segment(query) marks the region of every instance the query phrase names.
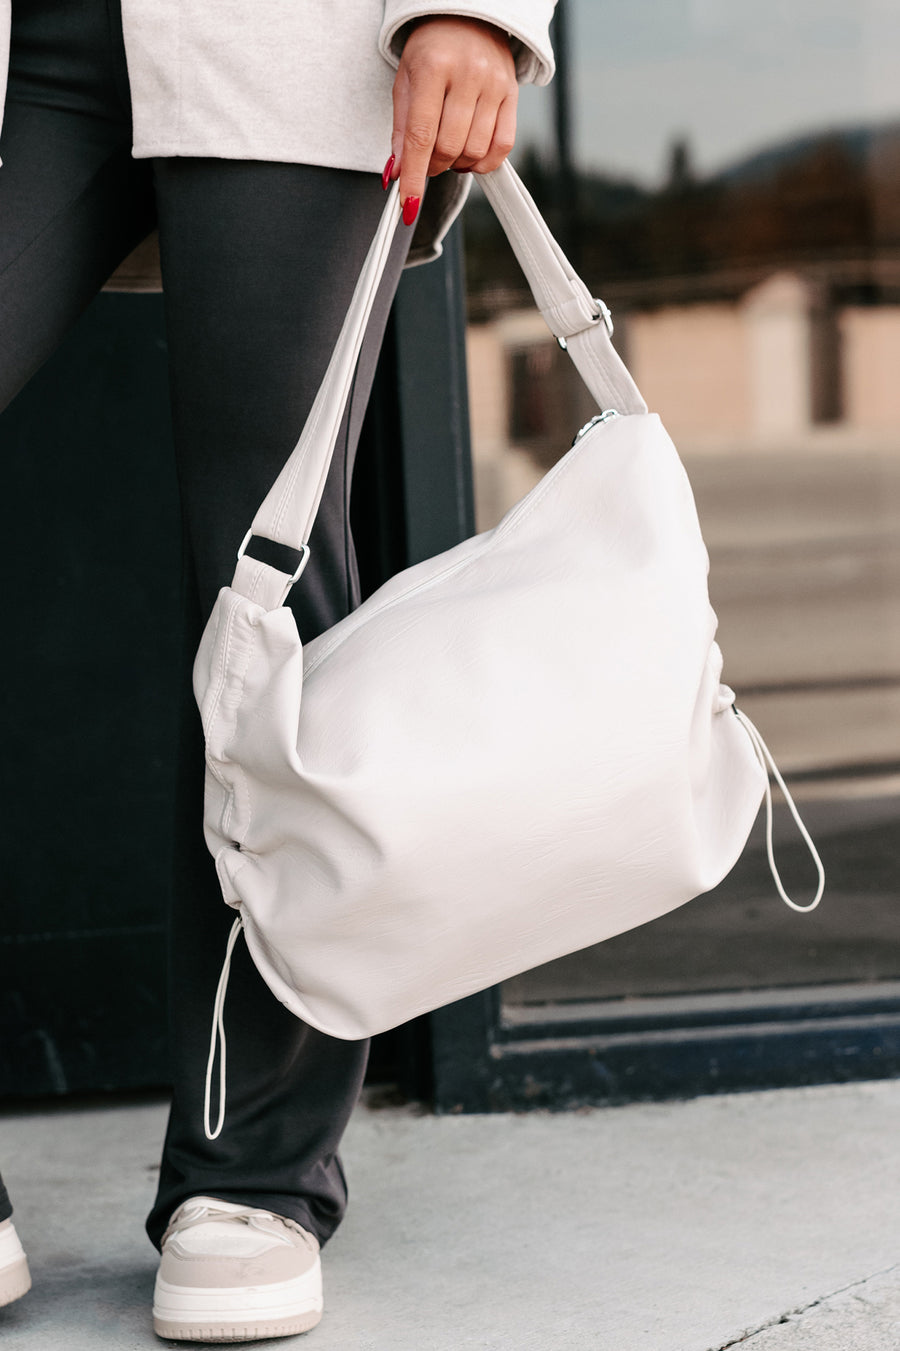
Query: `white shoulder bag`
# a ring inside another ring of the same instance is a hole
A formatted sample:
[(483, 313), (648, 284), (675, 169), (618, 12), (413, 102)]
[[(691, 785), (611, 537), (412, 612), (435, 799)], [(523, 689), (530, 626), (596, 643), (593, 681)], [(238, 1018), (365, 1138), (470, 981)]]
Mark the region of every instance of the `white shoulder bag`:
[[(562, 340), (598, 406), (598, 415), (544, 479), (493, 529), (396, 576), (352, 614), (303, 649), (285, 597), (297, 580), (241, 552), (232, 584), (219, 594), (197, 657), (194, 682), (207, 742), (205, 830), (227, 904), (237, 910), (253, 960), (276, 997), (301, 1019), (337, 1038), (363, 1038), (555, 958), (645, 923), (717, 885), (740, 855), (768, 784), (764, 747), (721, 681), (722, 660), (707, 589), (708, 561), (686, 472), (658, 418), (647, 407), (611, 343), (607, 310), (575, 275), (513, 170), (506, 164), (481, 180), (552, 332)], [(250, 533), (302, 550), (304, 561), (366, 324), (400, 212), (396, 189), (386, 207), (332, 360), (300, 441), (254, 519)], [(227, 961), (215, 1012), (220, 1034)]]

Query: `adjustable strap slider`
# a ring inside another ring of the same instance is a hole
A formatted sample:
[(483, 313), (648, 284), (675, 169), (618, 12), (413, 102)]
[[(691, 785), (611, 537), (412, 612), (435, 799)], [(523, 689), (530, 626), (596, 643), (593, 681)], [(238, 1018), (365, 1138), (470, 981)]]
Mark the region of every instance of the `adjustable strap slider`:
[(612, 333), (612, 320), (610, 312), (604, 302), (593, 297), (584, 282), (579, 277), (568, 277), (567, 282), (571, 292), (563, 298), (554, 298), (551, 303), (540, 306), (545, 321), (562, 346), (565, 340), (594, 327), (599, 321), (603, 321), (610, 337)]
[[(594, 297), (591, 302), (596, 306), (596, 312), (592, 317), (592, 323), (596, 323), (602, 320), (606, 328), (608, 336), (612, 338), (614, 331), (614, 325), (611, 311), (602, 299)], [(566, 337), (557, 336), (556, 340), (561, 350), (568, 351), (568, 343)], [(579, 332), (588, 331), (583, 327)], [(570, 333), (569, 337), (576, 336)]]
[(246, 555), (250, 541), (254, 540), (253, 553), (248, 556), (275, 569), (289, 577), (289, 585), (293, 585), (302, 574), (310, 558), (310, 549), (308, 544), (304, 543), (298, 548), (261, 536), (255, 536), (252, 527), (247, 532), (237, 553), (238, 563)]

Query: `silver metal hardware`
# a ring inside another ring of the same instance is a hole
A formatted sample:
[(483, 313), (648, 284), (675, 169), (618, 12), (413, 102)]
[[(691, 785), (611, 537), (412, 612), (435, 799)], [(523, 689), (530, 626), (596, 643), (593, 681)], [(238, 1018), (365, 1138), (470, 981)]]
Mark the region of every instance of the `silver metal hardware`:
[[(294, 584), (302, 574), (310, 558), (310, 549), (308, 544), (304, 543), (300, 548), (301, 557), (298, 565), (290, 579), (290, 585)], [(239, 548), (237, 555), (238, 562), (243, 557), (250, 541), (253, 536), (253, 529), (251, 528), (246, 534)]]
[(301, 559), (290, 579), (290, 584), (293, 585), (299, 578), (302, 574), (309, 560), (311, 551), (308, 544), (304, 543), (301, 547)]
[(620, 416), (617, 410), (613, 409), (608, 409), (593, 417), (577, 431), (572, 442), (572, 447), (596, 425), (609, 421)]
[[(614, 331), (614, 326), (611, 312), (609, 308), (602, 299), (594, 297), (593, 302), (597, 307), (597, 313), (591, 317), (594, 323), (602, 319), (607, 329), (608, 335), (612, 338)], [(556, 340), (561, 350), (568, 351), (566, 338), (557, 336)]]
[(598, 308), (598, 314), (597, 319), (602, 318), (610, 338), (613, 336), (614, 328), (612, 314), (609, 308), (602, 299), (594, 298), (594, 302)]

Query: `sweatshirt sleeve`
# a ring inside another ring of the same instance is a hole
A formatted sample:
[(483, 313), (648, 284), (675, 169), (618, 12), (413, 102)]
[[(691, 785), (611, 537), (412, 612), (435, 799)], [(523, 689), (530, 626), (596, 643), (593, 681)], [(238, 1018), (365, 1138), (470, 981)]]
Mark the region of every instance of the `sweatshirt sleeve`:
[(398, 65), (403, 43), (403, 28), (412, 21), (426, 17), (455, 16), (477, 19), (490, 23), (510, 34), (519, 82), (546, 85), (554, 74), (555, 64), (548, 31), (556, 0), (461, 0), (449, 7), (446, 2), (430, 4), (423, 0), (385, 0), (384, 18), (379, 37), (379, 50), (393, 67)]

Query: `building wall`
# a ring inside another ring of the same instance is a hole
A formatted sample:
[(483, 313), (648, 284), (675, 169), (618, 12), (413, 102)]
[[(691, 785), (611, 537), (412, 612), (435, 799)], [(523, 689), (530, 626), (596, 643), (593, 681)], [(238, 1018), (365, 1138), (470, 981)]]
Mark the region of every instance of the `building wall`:
[[(659, 413), (673, 437), (701, 447), (801, 445), (823, 422), (839, 434), (876, 434), (881, 445), (891, 430), (900, 431), (900, 306), (848, 307), (836, 313), (829, 309), (820, 290), (796, 273), (775, 273), (737, 301), (666, 306), (622, 316), (620, 330), (626, 333), (628, 364), (651, 409)], [(469, 381), (473, 442), (482, 525), (529, 488), (537, 476), (510, 436), (509, 354), (525, 345), (554, 343), (537, 313), (521, 310), (487, 324), (470, 326), (468, 333)], [(553, 436), (562, 453), (583, 416), (564, 404)]]
[(844, 405), (847, 422), (853, 427), (877, 429), (895, 429), (900, 448), (900, 306), (848, 307), (840, 316)]
[(702, 304), (686, 306), (669, 307), (628, 317), (629, 364), (636, 381), (651, 409), (660, 413), (668, 429), (675, 437), (684, 432), (720, 435), (745, 431), (750, 417), (750, 397), (747, 332), (738, 308), (724, 304)]

